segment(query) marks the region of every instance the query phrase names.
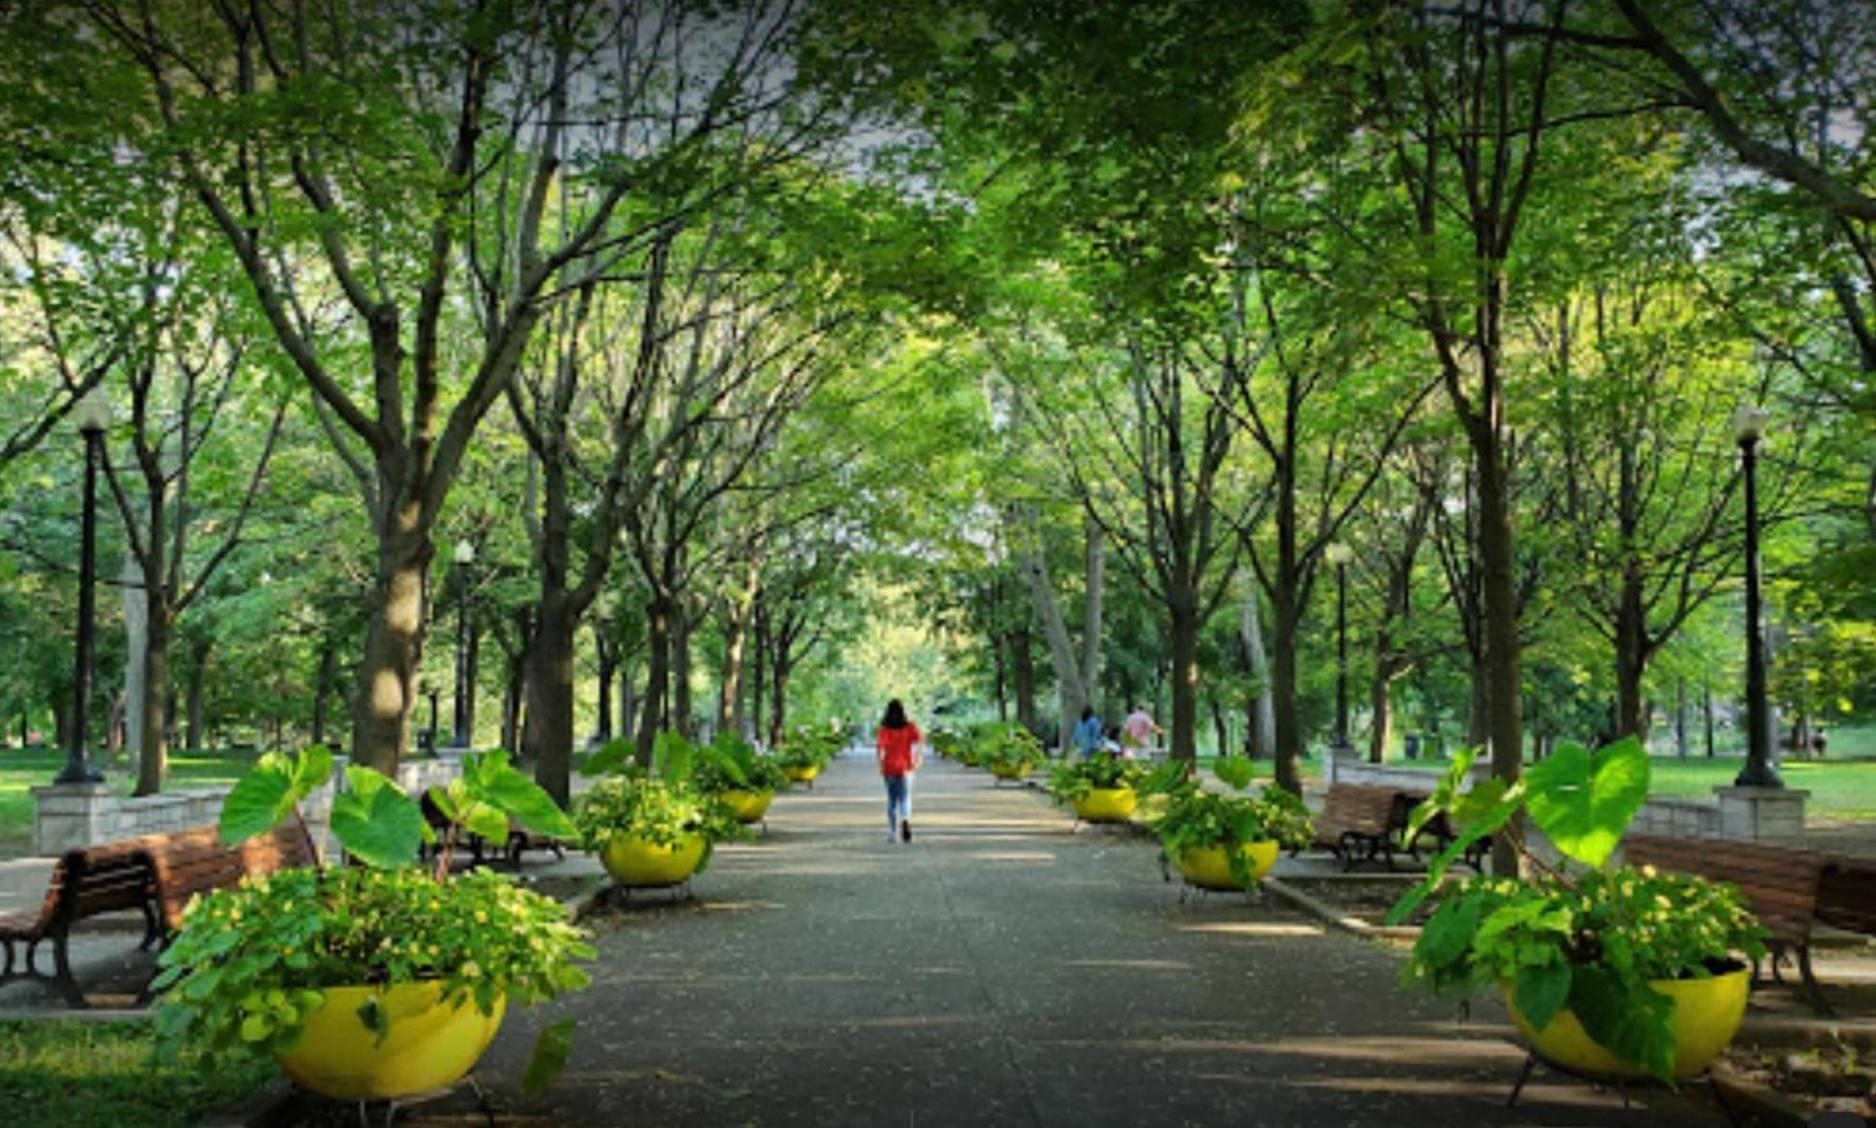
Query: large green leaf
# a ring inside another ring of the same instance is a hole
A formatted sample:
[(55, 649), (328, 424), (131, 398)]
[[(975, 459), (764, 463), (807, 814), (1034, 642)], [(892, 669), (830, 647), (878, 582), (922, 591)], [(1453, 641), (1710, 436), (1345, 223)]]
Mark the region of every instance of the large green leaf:
[(1432, 967), (1445, 968), (1458, 963), (1470, 948), (1479, 922), (1480, 906), (1477, 900), (1462, 897), (1445, 903), (1427, 922), (1416, 945), (1416, 955)]
[(1570, 1008), (1590, 1038), (1617, 1057), (1637, 1065), (1664, 1082), (1672, 1084), (1675, 1047), (1674, 1021), (1675, 1005), (1673, 998), (1654, 991), (1644, 983), (1628, 983), (1610, 969), (1595, 964), (1575, 968), (1568, 998)]
[(293, 756), (275, 751), (264, 754), (252, 770), (236, 784), (225, 801), (219, 823), (223, 842), (234, 845), (271, 830), (289, 816), (296, 805), (329, 780), (332, 773), (332, 756), (325, 747), (314, 745)]
[(355, 765), (347, 767), (348, 790), (335, 797), (330, 829), (348, 853), (369, 865), (385, 868), (411, 862), (424, 839), (425, 827), (420, 805), (408, 797), (390, 779), (369, 768)]
[(696, 750), (688, 740), (675, 730), (667, 729), (659, 732), (655, 738), (653, 750), (653, 771), (658, 777), (673, 783), (687, 782), (693, 773), (696, 759)]
[(235, 845), (273, 829), (292, 809), (292, 777), (282, 757), (280, 763), (272, 763), (275, 754), (270, 754), (234, 785), (224, 802), (219, 822), (220, 834), (224, 842)]
[(633, 763), (635, 749), (631, 742), (624, 739), (616, 739), (606, 743), (586, 758), (581, 774), (596, 776), (623, 771)]
[(1632, 736), (1593, 753), (1572, 743), (1560, 744), (1550, 756), (1526, 769), (1526, 805), (1533, 821), (1563, 854), (1590, 867), (1602, 867), (1619, 842), (1633, 816), (1647, 798), (1651, 770), (1645, 748)]
[(548, 792), (532, 779), (511, 767), (503, 765), (498, 769), (483, 768), (479, 798), (512, 816), (531, 830), (558, 838), (572, 839), (578, 836), (577, 829)]
[(1214, 762), (1214, 773), (1220, 780), (1233, 789), (1242, 790), (1250, 784), (1253, 776), (1253, 764), (1248, 756), (1219, 756)]
[(543, 1028), (536, 1040), (533, 1051), (523, 1073), (523, 1095), (532, 1098), (542, 1094), (563, 1069), (571, 1051), (575, 1020), (566, 1019)]
[(1573, 977), (1569, 964), (1559, 961), (1540, 964), (1528, 964), (1520, 967), (1514, 985), (1515, 1004), (1536, 1031), (1542, 1031), (1563, 1008), (1569, 997)]

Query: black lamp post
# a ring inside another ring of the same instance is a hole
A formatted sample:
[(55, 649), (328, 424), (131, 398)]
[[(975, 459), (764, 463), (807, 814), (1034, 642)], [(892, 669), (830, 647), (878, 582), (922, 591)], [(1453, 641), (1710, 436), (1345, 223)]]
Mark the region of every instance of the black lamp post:
[(1756, 447), (1765, 434), (1769, 415), (1763, 408), (1743, 404), (1733, 415), (1733, 428), (1741, 453), (1745, 495), (1745, 542), (1746, 576), (1748, 760), (1734, 782), (1738, 787), (1782, 788), (1784, 784), (1772, 762), (1764, 644), (1756, 480)]
[(454, 559), (458, 570), (459, 600), (456, 647), (456, 670), (453, 748), (469, 748), (472, 740), (472, 708), (469, 669), (469, 571), (475, 555), (474, 545), (466, 539), (457, 542), (454, 548)]
[(103, 393), (95, 388), (75, 405), (72, 415), (83, 439), (85, 462), (82, 499), (79, 606), (76, 636), (71, 738), (66, 765), (53, 782), (60, 784), (102, 782), (103, 774), (87, 763), (89, 732), (88, 706), (93, 672), (95, 589), (96, 475), (104, 454), (104, 433), (110, 422), (110, 405)]
[(1349, 546), (1340, 542), (1329, 544), (1324, 555), (1336, 569), (1337, 585), (1337, 670), (1336, 693), (1336, 731), (1334, 748), (1338, 751), (1347, 751), (1350, 747), (1348, 732), (1346, 597), (1346, 567), (1353, 555)]

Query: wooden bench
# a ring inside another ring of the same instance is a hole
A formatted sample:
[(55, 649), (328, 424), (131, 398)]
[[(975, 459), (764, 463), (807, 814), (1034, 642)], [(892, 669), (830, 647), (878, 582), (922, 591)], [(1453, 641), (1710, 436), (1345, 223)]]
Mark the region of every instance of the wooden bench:
[(180, 929), (184, 913), (194, 896), (237, 885), (243, 877), (269, 874), (283, 869), (317, 865), (320, 858), (307, 830), (298, 821), (291, 821), (233, 847), (223, 844), (216, 826), (205, 826), (129, 840), (143, 845), (155, 864), (158, 911), (166, 936)]
[(1375, 785), (1335, 783), (1325, 793), (1323, 810), (1315, 817), (1314, 845), (1329, 851), (1341, 860), (1345, 871), (1350, 870), (1358, 860), (1383, 860), (1390, 870), (1396, 847), (1397, 791), (1393, 788)]
[[(67, 851), (55, 864), (45, 899), (37, 912), (0, 913), (0, 944), (4, 944), (4, 969), (0, 971), (0, 984), (23, 978), (46, 980), (56, 985), (69, 1006), (80, 1008), (88, 1004), (70, 968), (68, 942), (74, 926), (80, 920), (108, 913), (137, 910), (143, 914), (145, 929), (139, 948), (147, 950), (161, 935), (154, 908), (155, 872), (149, 855), (144, 850), (122, 843)], [(55, 970), (49, 975), (37, 966), (38, 945), (50, 941)]]
[[(1780, 979), (1779, 966), (1787, 948), (1795, 954), (1806, 991), (1820, 1014), (1831, 1013), (1813, 973), (1810, 958), (1811, 933), (1818, 918), (1820, 888), (1832, 860), (1815, 852), (1750, 841), (1703, 837), (1681, 838), (1632, 835), (1623, 840), (1626, 863), (1733, 884), (1766, 931), (1773, 955), (1772, 968), (1774, 980)], [(1754, 979), (1759, 971), (1755, 960)]]
[[(69, 939), (76, 922), (105, 913), (135, 910), (142, 913), (145, 927), (139, 950), (163, 943), (179, 929), (188, 904), (198, 894), (233, 885), (246, 875), (269, 873), (292, 866), (316, 864), (318, 855), (305, 829), (295, 822), (233, 848), (223, 844), (214, 825), (66, 851), (55, 865), (46, 898), (38, 913), (0, 914), (0, 942), (6, 950), (0, 985), (20, 977), (51, 980), (71, 1008), (90, 1005), (69, 964)], [(55, 969), (50, 976), (39, 970), (36, 960), (38, 944), (51, 941)], [(20, 969), (15, 947), (24, 945), (24, 970)]]
[[(1459, 836), (1445, 810), (1437, 811), (1425, 825), (1409, 839), (1405, 836), (1414, 810), (1429, 797), (1430, 792), (1397, 791), (1394, 824), (1397, 843), (1402, 843), (1409, 854), (1418, 862), (1423, 841), (1431, 839), (1431, 848), (1436, 853), (1444, 850)], [(1484, 836), (1468, 844), (1459, 859), (1482, 874), (1485, 859), (1492, 850), (1492, 838)]]

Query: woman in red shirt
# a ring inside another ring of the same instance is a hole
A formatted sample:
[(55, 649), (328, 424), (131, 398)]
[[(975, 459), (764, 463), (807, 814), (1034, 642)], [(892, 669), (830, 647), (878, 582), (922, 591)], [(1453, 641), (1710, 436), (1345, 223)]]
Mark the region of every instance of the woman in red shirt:
[(902, 703), (892, 698), (876, 735), (876, 756), (887, 791), (888, 841), (911, 841), (910, 810), (910, 778), (922, 761), (922, 735), (916, 725), (907, 719)]

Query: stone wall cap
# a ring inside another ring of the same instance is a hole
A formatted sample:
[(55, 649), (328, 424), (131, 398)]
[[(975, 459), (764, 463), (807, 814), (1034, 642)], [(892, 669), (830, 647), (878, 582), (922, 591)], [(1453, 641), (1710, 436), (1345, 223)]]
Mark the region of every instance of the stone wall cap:
[(1772, 799), (1781, 798), (1808, 799), (1811, 793), (1808, 789), (1721, 786), (1713, 789), (1715, 794), (1725, 797), (1748, 799)]
[(44, 795), (57, 796), (97, 796), (115, 794), (110, 783), (100, 782), (82, 782), (80, 783), (56, 783), (32, 787), (32, 793), (36, 796)]

